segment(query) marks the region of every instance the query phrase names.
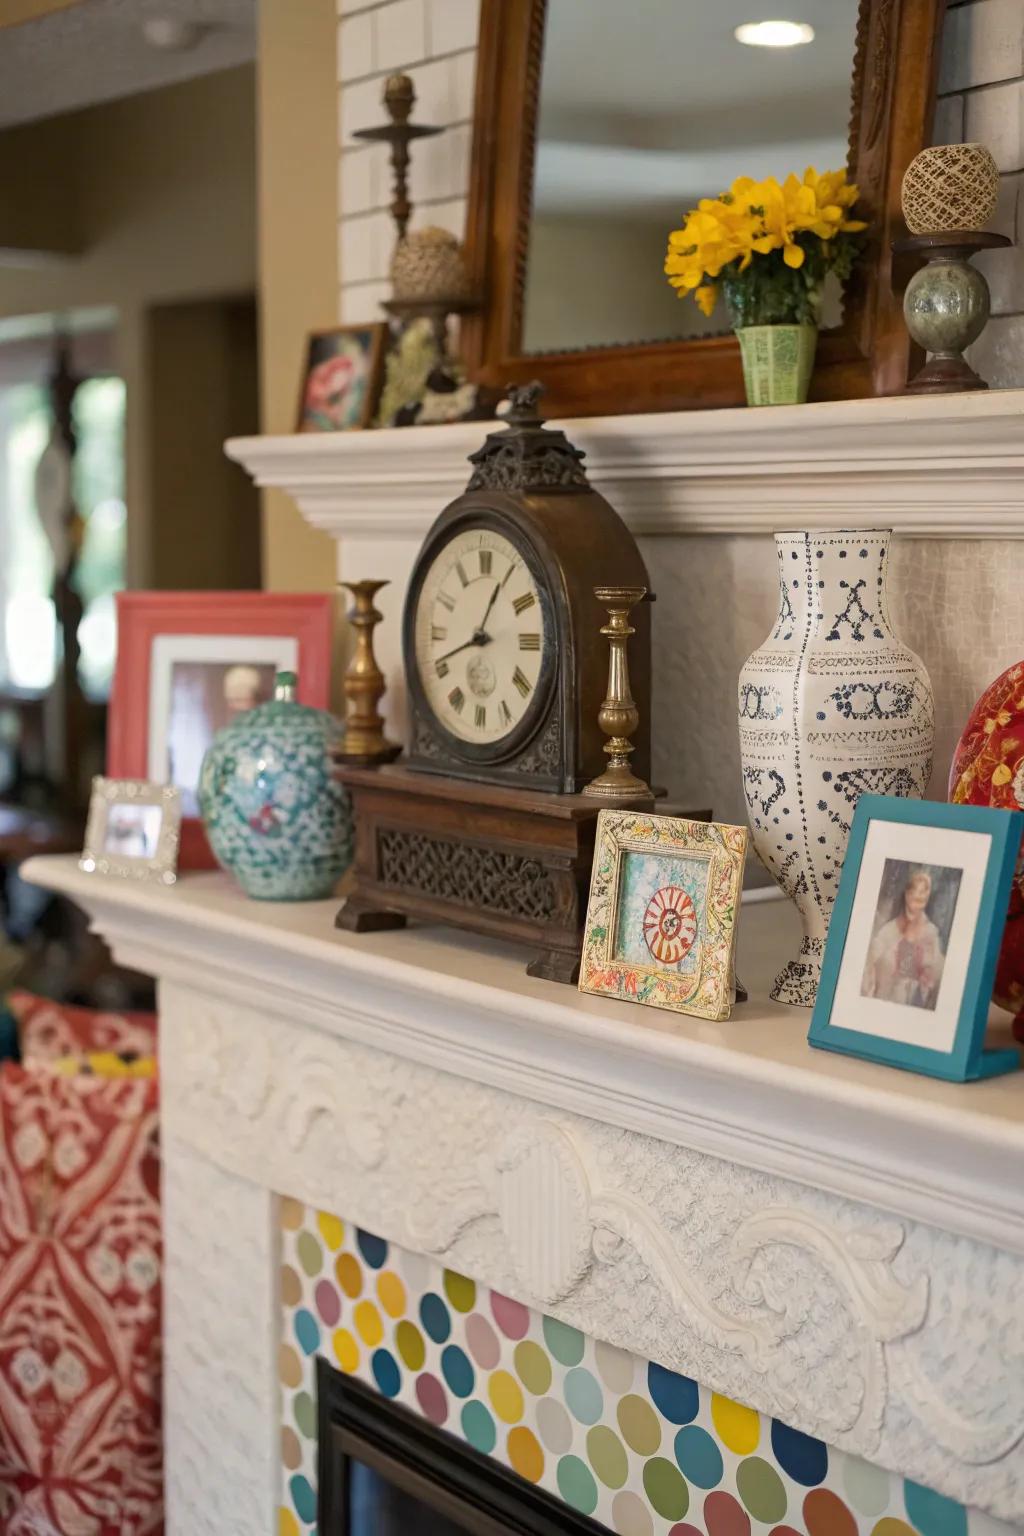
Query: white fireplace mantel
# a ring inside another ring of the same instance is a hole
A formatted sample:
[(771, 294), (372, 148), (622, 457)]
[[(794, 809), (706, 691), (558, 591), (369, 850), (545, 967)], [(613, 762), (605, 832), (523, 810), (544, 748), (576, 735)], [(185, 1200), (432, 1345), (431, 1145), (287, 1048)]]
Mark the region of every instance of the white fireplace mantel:
[(795, 915), (785, 902), (752, 903), (743, 913), (739, 967), (753, 999), (723, 1025), (627, 1006), (526, 977), (521, 952), (434, 928), (354, 937), (333, 928), (335, 902), (277, 905), (247, 902), (224, 875), (185, 876), (172, 891), (84, 874), (72, 858), (40, 858), (23, 867), (27, 878), (78, 901), (121, 961), (159, 978), (166, 1259), (167, 1450), (170, 1536), (270, 1535), (278, 1469), (275, 1191), (343, 1216), (617, 1345), (1004, 1520), (1024, 1521), (1024, 1238), (1022, 1078), (955, 1086), (808, 1049), (806, 1012), (762, 1001), (780, 949), (795, 937)]
[[(767, 409), (730, 409), (582, 419), (559, 423), (587, 456), (588, 473), (637, 535), (766, 533), (781, 527), (867, 526), (880, 520), (908, 536), (973, 538), (1024, 537), (1024, 389), (949, 395), (856, 400)], [(371, 431), (230, 439), (225, 449), (263, 487), (280, 487), (292, 495), (308, 522), (337, 538), (421, 540), (439, 509), (466, 488), (468, 455), (480, 445), (488, 424), (470, 423)]]

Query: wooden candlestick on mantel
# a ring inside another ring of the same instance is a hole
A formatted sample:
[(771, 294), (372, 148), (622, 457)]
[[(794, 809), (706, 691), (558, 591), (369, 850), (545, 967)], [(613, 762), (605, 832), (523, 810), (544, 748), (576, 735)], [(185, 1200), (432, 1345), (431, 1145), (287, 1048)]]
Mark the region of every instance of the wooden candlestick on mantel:
[(373, 648), (373, 631), (384, 615), (373, 605), (376, 594), (388, 584), (387, 580), (366, 579), (339, 584), (352, 593), (354, 603), (347, 616), (355, 632), (355, 648), (343, 682), (346, 704), (345, 733), (341, 746), (334, 753), (335, 762), (371, 766), (392, 761), (400, 754), (401, 747), (387, 740), (378, 704), (386, 689), (385, 678), (376, 661)]
[(609, 619), (600, 632), (608, 639), (610, 648), (607, 694), (597, 717), (602, 730), (609, 738), (603, 748), (609, 759), (607, 769), (583, 788), (584, 795), (617, 800), (650, 799), (651, 788), (632, 772), (628, 760), (635, 748), (630, 738), (639, 725), (639, 712), (632, 695), (629, 677), (627, 649), (629, 637), (635, 633), (628, 617), (633, 607), (647, 596), (647, 587), (602, 587), (594, 587), (595, 597), (608, 609)]

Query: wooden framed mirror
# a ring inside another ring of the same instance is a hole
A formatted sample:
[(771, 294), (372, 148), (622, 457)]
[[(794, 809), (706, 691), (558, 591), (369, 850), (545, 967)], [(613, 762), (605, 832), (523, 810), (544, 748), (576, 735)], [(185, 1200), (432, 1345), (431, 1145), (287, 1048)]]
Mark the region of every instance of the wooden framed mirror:
[(764, 176), (848, 167), (862, 194), (857, 213), (871, 221), (864, 257), (844, 296), (826, 305), (811, 398), (849, 398), (898, 392), (906, 382), (910, 345), (891, 278), (891, 241), (901, 231), (900, 186), (907, 163), (929, 140), (945, 0), (802, 0), (791, 9), (814, 35), (807, 47), (745, 47), (733, 36), (737, 25), (755, 19), (758, 7), (741, 0), (483, 0), (467, 248), (482, 311), (464, 323), (463, 353), (476, 378), (496, 389), (540, 375), (547, 384), (546, 414), (568, 416), (737, 405), (745, 400), (738, 345), (719, 309), (707, 320), (669, 287), (662, 270), (668, 234), (701, 196), (716, 196), (738, 175)]

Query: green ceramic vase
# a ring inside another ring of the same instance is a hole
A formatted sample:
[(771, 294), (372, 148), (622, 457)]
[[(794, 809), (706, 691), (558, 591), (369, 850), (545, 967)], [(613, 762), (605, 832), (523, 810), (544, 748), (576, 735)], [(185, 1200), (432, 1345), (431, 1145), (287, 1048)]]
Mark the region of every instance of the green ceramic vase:
[(798, 404), (806, 401), (814, 363), (818, 331), (812, 324), (774, 324), (738, 328), (735, 333), (739, 339), (748, 406)]
[(243, 714), (216, 735), (202, 762), (199, 789), (200, 808), (210, 845), (221, 866), (233, 874), (249, 897), (286, 902), (329, 897), (353, 855), (353, 824), (349, 794), (333, 779), (329, 747), (341, 737), (341, 726), (330, 713), (297, 703), (295, 673), (278, 672), (274, 699)]

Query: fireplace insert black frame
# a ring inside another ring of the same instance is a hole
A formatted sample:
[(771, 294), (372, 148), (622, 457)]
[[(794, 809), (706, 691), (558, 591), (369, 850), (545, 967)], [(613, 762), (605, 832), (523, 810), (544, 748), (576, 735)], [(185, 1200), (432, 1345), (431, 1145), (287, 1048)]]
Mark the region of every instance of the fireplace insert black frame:
[(318, 1536), (348, 1536), (348, 1482), (350, 1461), (357, 1460), (426, 1506), (466, 1529), (468, 1536), (607, 1536), (607, 1530), (522, 1478), (491, 1457), (478, 1452), (453, 1435), (433, 1425), (317, 1357), (318, 1424)]

